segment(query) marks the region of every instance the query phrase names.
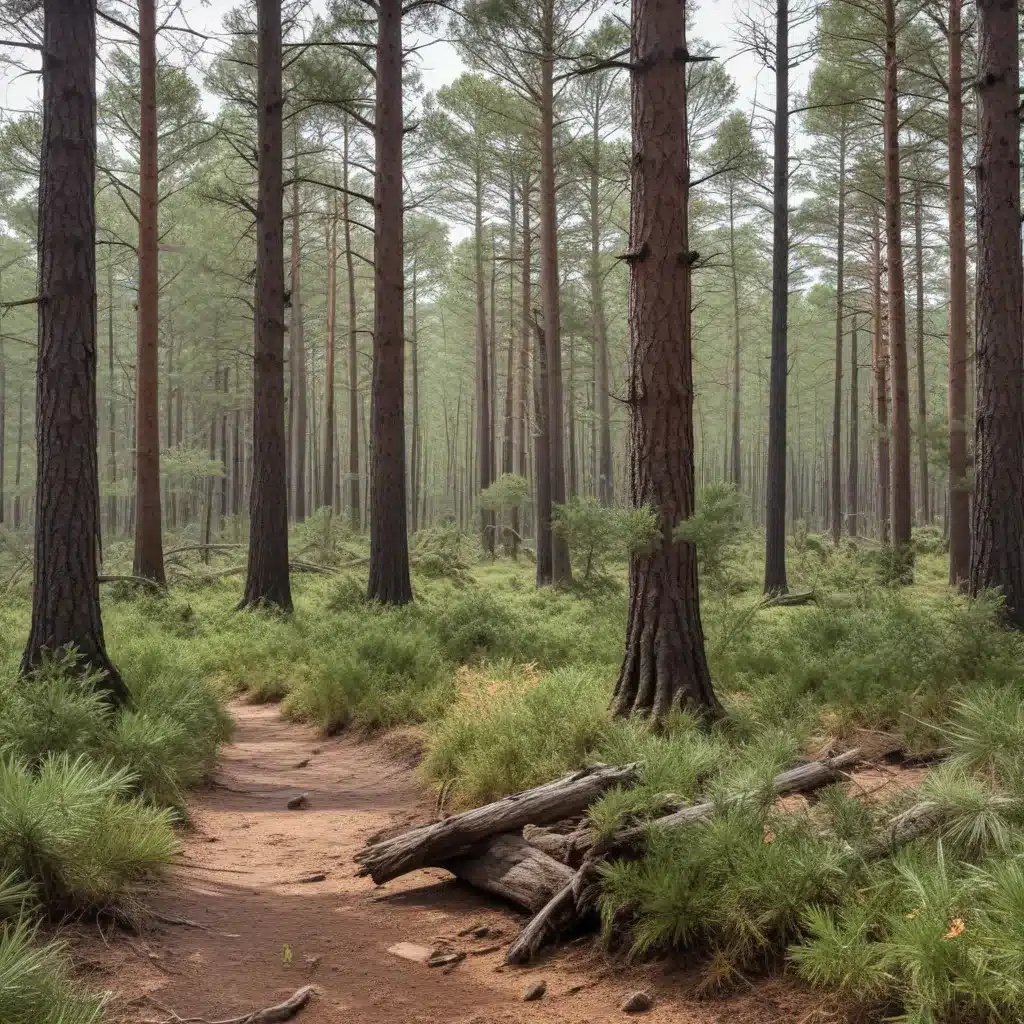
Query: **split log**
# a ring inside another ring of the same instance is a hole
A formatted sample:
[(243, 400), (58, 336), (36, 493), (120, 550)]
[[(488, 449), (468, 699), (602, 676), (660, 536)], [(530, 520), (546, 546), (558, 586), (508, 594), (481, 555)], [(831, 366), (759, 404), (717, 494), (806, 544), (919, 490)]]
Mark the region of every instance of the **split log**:
[(502, 834), (493, 838), (472, 854), (445, 862), (440, 866), (474, 887), (502, 898), (532, 913), (540, 911), (555, 893), (572, 882), (573, 871), (515, 834)]
[(556, 826), (548, 828), (532, 825), (524, 826), (523, 837), (529, 844), (558, 861), (575, 869), (579, 866), (595, 840), (595, 833), (585, 819), (568, 831), (562, 831)]
[(606, 791), (616, 786), (633, 786), (640, 779), (639, 765), (631, 764), (623, 766), (594, 765), (559, 780), (446, 819), (436, 824), (420, 827), (386, 840), (365, 846), (354, 858), (361, 865), (359, 875), (370, 875), (376, 884), (380, 884), (422, 867), (440, 865), (449, 860), (471, 853), (475, 846), (496, 835), (506, 832), (520, 832), (526, 824), (544, 825), (581, 813)]
[[(643, 846), (649, 829), (674, 829), (709, 820), (713, 815), (717, 805), (714, 801), (688, 806), (671, 813), (619, 831), (609, 838), (597, 842), (588, 856), (592, 858)], [(860, 748), (854, 748), (835, 757), (807, 763), (781, 773), (772, 780), (772, 792), (778, 796), (812, 791), (841, 779), (847, 770), (860, 760)], [(738, 802), (749, 798), (749, 794), (739, 793), (728, 798), (728, 803)]]

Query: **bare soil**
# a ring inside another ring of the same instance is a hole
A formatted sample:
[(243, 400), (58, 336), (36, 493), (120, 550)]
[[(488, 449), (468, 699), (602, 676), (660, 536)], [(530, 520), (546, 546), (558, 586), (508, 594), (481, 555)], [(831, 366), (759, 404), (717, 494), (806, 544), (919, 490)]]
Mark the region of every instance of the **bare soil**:
[[(603, 956), (589, 936), (561, 948), (550, 960), (528, 968), (504, 967), (504, 950), (526, 919), (518, 912), (461, 885), (442, 870), (422, 870), (379, 889), (356, 875), (352, 857), (372, 833), (431, 820), (435, 803), (411, 766), (412, 739), (363, 741), (349, 735), (323, 741), (305, 727), (282, 721), (275, 706), (235, 705), (237, 734), (224, 753), (214, 784), (195, 795), (182, 858), (150, 904), (157, 915), (138, 936), (115, 930), (81, 929), (71, 936), (73, 958), (89, 984), (112, 991), (110, 1018), (132, 1024), (200, 1017), (215, 1022), (280, 1002), (307, 983), (316, 986), (315, 1000), (295, 1018), (302, 1024), (502, 1024), (527, 1020), (539, 1024), (601, 1024), (632, 1019), (619, 1008), (631, 991), (645, 990), (655, 1003), (643, 1019), (655, 1022), (754, 1024), (822, 1019), (816, 999), (782, 979), (759, 980), (729, 999), (697, 1001), (690, 996), (695, 975), (682, 964), (628, 966)], [(452, 968), (432, 968), (418, 958), (439, 949), (466, 953)], [(522, 1002), (526, 991), (541, 980), (548, 987), (542, 1000)], [(305, 796), (301, 809), (287, 809), (290, 799)], [(468, 931), (485, 927), (489, 934), (476, 938)]]

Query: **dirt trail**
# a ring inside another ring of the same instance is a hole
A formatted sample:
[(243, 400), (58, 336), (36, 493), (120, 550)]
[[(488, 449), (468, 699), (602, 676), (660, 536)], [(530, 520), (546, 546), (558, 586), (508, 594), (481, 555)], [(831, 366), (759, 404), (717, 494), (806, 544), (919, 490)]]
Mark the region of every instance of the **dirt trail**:
[[(163, 917), (193, 921), (202, 927), (154, 923), (141, 936), (80, 934), (73, 944), (73, 956), (90, 981), (114, 992), (111, 1017), (129, 1024), (199, 1016), (214, 1021), (279, 1002), (307, 983), (317, 986), (316, 1000), (296, 1018), (301, 1024), (494, 1024), (518, 1021), (558, 1024), (630, 1020), (619, 1008), (626, 994), (641, 987), (653, 995), (657, 1006), (643, 1020), (699, 1022), (768, 1022), (799, 1019), (808, 1010), (805, 1000), (782, 982), (766, 982), (739, 998), (721, 1002), (689, 1002), (685, 985), (663, 965), (626, 970), (612, 967), (583, 942), (560, 952), (554, 960), (524, 970), (503, 967), (503, 947), (525, 920), (514, 911), (458, 884), (441, 870), (422, 870), (380, 889), (356, 876), (352, 856), (368, 836), (386, 827), (429, 820), (432, 801), (408, 765), (396, 762), (385, 746), (347, 736), (323, 741), (306, 728), (282, 721), (276, 706), (235, 706), (236, 740), (225, 749), (215, 784), (197, 794), (191, 808), (193, 822), (179, 867), (151, 905)], [(388, 951), (401, 942), (431, 948), (445, 941), (469, 955), (448, 974)], [(502, 930), (500, 938), (459, 937), (459, 932), (476, 925)], [(543, 979), (548, 992), (541, 1001), (523, 1003), (525, 990)], [(305, 809), (288, 810), (287, 801), (303, 793), (309, 797)]]

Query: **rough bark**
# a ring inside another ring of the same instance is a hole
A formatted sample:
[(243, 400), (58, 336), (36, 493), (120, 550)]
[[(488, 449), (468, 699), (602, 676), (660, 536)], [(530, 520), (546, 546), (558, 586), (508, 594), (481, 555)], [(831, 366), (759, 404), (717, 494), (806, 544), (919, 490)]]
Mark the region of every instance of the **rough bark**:
[(294, 178), (292, 193), (291, 269), (291, 310), (288, 353), (290, 399), (289, 403), (290, 499), (291, 519), (301, 523), (306, 517), (306, 442), (307, 412), (304, 329), (301, 290), (301, 234), (297, 155), (299, 140), (297, 131), (295, 135)]
[[(529, 461), (527, 434), (528, 411), (530, 399), (530, 358), (532, 307), (532, 252), (530, 186), (530, 175), (525, 173), (523, 180), (522, 197), (521, 284), (521, 303), (519, 353), (516, 375), (514, 461), (514, 472), (522, 476), (528, 475)], [(512, 525), (517, 534), (522, 533), (518, 508), (513, 515)]]
[(771, 349), (770, 364), (768, 452), (766, 490), (766, 553), (764, 592), (769, 595), (786, 592), (788, 588), (785, 558), (787, 429), (789, 246), (788, 200), (789, 184), (789, 79), (788, 0), (777, 0), (775, 61), (776, 67), (776, 93), (775, 102)]
[(410, 507), (411, 517), (410, 524), (411, 532), (415, 534), (418, 528), (419, 468), (420, 458), (420, 418), (418, 328), (418, 285), (417, 262), (414, 257), (412, 268), (412, 290), (410, 326), (411, 390), (410, 486)]
[(880, 227), (878, 216), (876, 211), (872, 241), (872, 309), (873, 333), (872, 364), (873, 368), (876, 410), (875, 428), (876, 434), (878, 505), (880, 538), (883, 544), (890, 543), (890, 451), (888, 405), (888, 359), (883, 320), (881, 277), (882, 273)]
[(287, 611), (292, 609), (288, 557), (287, 465), (284, 402), (284, 310), (282, 89), (281, 70), (281, 0), (257, 0), (258, 93), (257, 97), (258, 141), (257, 251), (256, 256), (253, 428), (253, 460), (250, 496), (250, 534), (246, 582), (240, 608), (268, 606)]
[(735, 183), (730, 177), (729, 192), (729, 233), (731, 284), (733, 315), (732, 405), (730, 459), (729, 478), (736, 488), (740, 488), (742, 480), (740, 435), (741, 425), (741, 359), (742, 345), (740, 321), (739, 288), (739, 278), (735, 234)]
[(553, 583), (551, 515), (552, 507), (550, 456), (548, 350), (544, 329), (536, 315), (534, 321), (535, 347), (533, 364), (534, 368), (535, 423), (534, 436), (535, 488), (536, 512), (536, 583), (538, 587)]
[(359, 875), (370, 875), (378, 885), (424, 866), (437, 865), (468, 854), (479, 844), (500, 834), (520, 831), (526, 824), (547, 824), (584, 811), (599, 797), (613, 787), (634, 785), (639, 779), (639, 766), (631, 764), (622, 766), (593, 765), (555, 781), (445, 819), (438, 823), (419, 827), (389, 839), (369, 844), (357, 853), (355, 859), (360, 865)]
[(156, 0), (139, 0), (140, 113), (140, 139), (137, 356), (136, 361), (136, 508), (133, 573), (163, 584), (165, 580), (162, 546), (158, 372), (159, 294), (158, 261), (158, 139), (157, 104)]
[(107, 278), (109, 303), (107, 323), (108, 391), (107, 445), (108, 451), (107, 479), (111, 489), (107, 502), (108, 529), (113, 536), (117, 531), (118, 505), (115, 489), (117, 481), (116, 412), (116, 405), (114, 385), (115, 375), (114, 332), (113, 259), (108, 257)]
[(501, 898), (532, 913), (539, 911), (555, 893), (571, 882), (574, 871), (514, 834), (499, 834), (469, 855), (443, 862), (440, 866), (452, 872), (456, 877), (480, 890)]
[(1020, 186), (1019, 55), (1017, 6), (1001, 0), (978, 0), (978, 32), (977, 286), (975, 481), (971, 517), (970, 591), (974, 595), (997, 587), (1004, 598), (1006, 620), (1016, 628), (1024, 627), (1024, 390), (1024, 331), (1022, 327), (1022, 266), (1020, 227)]
[[(484, 185), (482, 168), (478, 165), (476, 169), (475, 190), (475, 238), (474, 243), (476, 318), (476, 358), (478, 481), (481, 492), (492, 484), (491, 377), (484, 271), (484, 241), (483, 218)], [(494, 556), (494, 514), (492, 510), (480, 507), (481, 543), (486, 554)]]
[(949, 542), (949, 577), (951, 585), (960, 586), (967, 582), (970, 571), (970, 501), (967, 477), (967, 372), (968, 359), (967, 262), (963, 150), (963, 100), (961, 0), (950, 0), (948, 18), (948, 80), (949, 260), (948, 412), (949, 416), (948, 528)]
[(590, 178), (590, 211), (591, 253), (590, 280), (593, 327), (594, 356), (596, 368), (595, 390), (598, 422), (597, 487), (598, 500), (606, 506), (614, 502), (614, 481), (612, 455), (610, 417), (610, 390), (607, 327), (604, 304), (603, 273), (601, 254), (600, 163), (601, 152), (599, 107), (600, 99), (595, 99), (597, 108), (592, 126)]
[(343, 132), (343, 175), (342, 214), (344, 225), (344, 236), (348, 300), (348, 335), (349, 453), (348, 476), (349, 517), (352, 528), (358, 532), (362, 525), (360, 479), (359, 378), (357, 332), (357, 313), (354, 262), (352, 244), (349, 199), (349, 124), (346, 117)]
[(859, 433), (859, 403), (858, 386), (859, 382), (858, 347), (858, 326), (856, 312), (852, 318), (850, 348), (850, 389), (849, 396), (848, 441), (849, 445), (847, 499), (847, 532), (850, 537), (856, 537), (858, 533), (858, 520), (859, 512), (858, 499)]
[(327, 276), (327, 322), (325, 364), (323, 448), (320, 505), (334, 510), (335, 477), (335, 380), (337, 317), (337, 256), (338, 214), (336, 197), (331, 197), (331, 215), (328, 227), (329, 246)]
[(375, 281), (370, 470), (371, 482), (369, 599), (400, 606), (413, 600), (409, 568), (407, 522), (404, 393), (404, 299), (402, 5), (401, 0), (380, 0), (378, 7), (377, 72), (375, 131), (376, 159), (374, 261)]
[[(541, 137), (540, 222), (540, 287), (544, 316), (544, 332), (546, 343), (548, 394), (547, 408), (551, 506), (566, 504), (566, 489), (563, 393), (561, 359), (560, 283), (558, 264), (557, 204), (554, 147), (554, 72), (555, 52), (553, 0), (545, 0), (542, 9), (542, 38), (540, 106)], [(556, 586), (572, 582), (568, 543), (564, 535), (551, 532), (551, 580)]]
[(695, 512), (691, 288), (691, 259), (688, 230), (689, 159), (686, 135), (686, 64), (679, 55), (685, 52), (685, 5), (667, 0), (633, 0), (632, 61), (645, 67), (632, 81), (633, 149), (629, 246), (630, 410), (630, 500), (635, 509), (648, 504), (659, 516), (661, 539), (649, 552), (631, 557), (630, 594), (625, 655), (612, 703), (616, 715), (638, 714), (661, 720), (672, 708), (686, 707), (709, 719), (723, 713), (712, 690), (701, 621), (695, 544), (674, 538), (675, 528)]
[(920, 511), (921, 522), (928, 525), (931, 521), (930, 492), (928, 463), (927, 408), (925, 358), (925, 333), (924, 329), (925, 309), (923, 226), (921, 186), (918, 182), (915, 187), (915, 267), (916, 301), (915, 305), (916, 321), (916, 376), (918, 407), (917, 411), (919, 480), (921, 496)]
[(5, 492), (6, 478), (6, 395), (7, 391), (6, 368), (2, 338), (0, 338), (0, 525), (5, 522), (5, 508), (6, 496)]
[(98, 558), (100, 543), (97, 405), (96, 400), (97, 330), (95, 242), (96, 112), (96, 9), (94, 0), (45, 0), (43, 7), (43, 89), (38, 231), (39, 286), (36, 409), (37, 451), (36, 508), (31, 629), (21, 665), (22, 674), (36, 669), (48, 653), (76, 648), (83, 666), (104, 673), (97, 684), (115, 702), (128, 701), (129, 692), (106, 654), (99, 599)]
[(847, 138), (845, 119), (841, 129), (839, 144), (838, 220), (837, 231), (836, 325), (835, 330), (835, 358), (830, 479), (831, 527), (833, 544), (838, 546), (842, 532), (841, 436), (844, 319), (845, 253), (846, 156)]

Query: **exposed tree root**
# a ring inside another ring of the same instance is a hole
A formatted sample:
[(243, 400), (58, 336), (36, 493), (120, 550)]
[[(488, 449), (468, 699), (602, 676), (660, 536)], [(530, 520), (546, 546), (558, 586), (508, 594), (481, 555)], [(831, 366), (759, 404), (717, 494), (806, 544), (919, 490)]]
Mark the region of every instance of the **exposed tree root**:
[(309, 1003), (315, 992), (314, 986), (305, 986), (298, 990), (285, 1002), (234, 1017), (215, 1020), (203, 1017), (182, 1017), (169, 1007), (164, 1006), (150, 996), (150, 1002), (171, 1015), (166, 1018), (144, 1022), (144, 1024), (280, 1024), (291, 1020)]

